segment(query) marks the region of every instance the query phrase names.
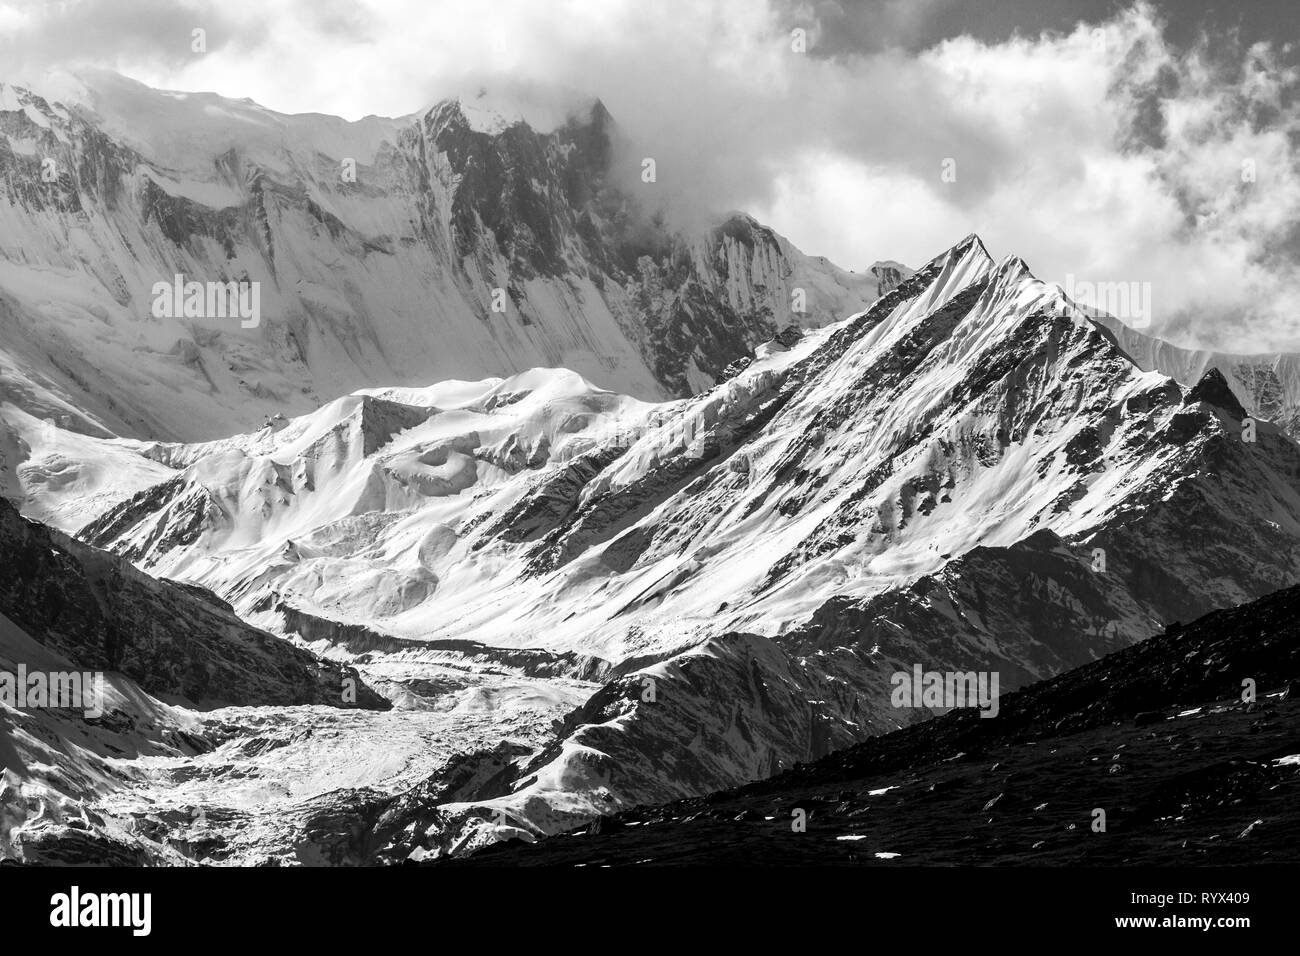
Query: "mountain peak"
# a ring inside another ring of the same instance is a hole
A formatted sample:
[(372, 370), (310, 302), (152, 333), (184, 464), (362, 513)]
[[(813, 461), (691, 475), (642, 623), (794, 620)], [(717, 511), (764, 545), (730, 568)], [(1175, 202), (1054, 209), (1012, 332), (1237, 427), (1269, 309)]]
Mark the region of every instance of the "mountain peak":
[(978, 235), (971, 233), (944, 252), (929, 261), (919, 272), (932, 268), (940, 271), (949, 266), (964, 262), (977, 266), (981, 269), (988, 269), (994, 267), (995, 261), (989, 253)]
[(563, 93), (538, 95), (513, 95), (509, 92), (479, 88), (471, 92), (456, 94), (445, 97), (426, 110), (424, 114), (446, 119), (461, 118), (472, 131), (495, 135), (520, 124), (539, 134), (553, 133), (567, 125), (591, 126), (601, 130), (614, 126), (613, 116), (600, 99)]
[(1204, 402), (1228, 412), (1235, 419), (1240, 420), (1246, 417), (1247, 413), (1234, 393), (1221, 371), (1215, 367), (1209, 367), (1198, 382), (1187, 394), (1184, 404), (1189, 405), (1199, 402)]
[(594, 98), (586, 112), (591, 123), (598, 126), (613, 123), (613, 116), (600, 98)]
[(1017, 282), (1027, 279), (1035, 279), (1027, 264), (1019, 255), (1011, 254), (1000, 261), (994, 271), (997, 281), (1002, 282)]
[(452, 97), (439, 101), (426, 112), (436, 120), (446, 123), (458, 120), (464, 123), (471, 131), (496, 135), (511, 127), (519, 124), (528, 125), (522, 113), (508, 106), (496, 103), (487, 97), (486, 91), (481, 91), (475, 97)]
[(949, 254), (961, 254), (972, 251), (977, 251), (988, 257), (991, 261), (992, 258), (981, 238), (977, 233), (972, 232), (967, 235), (949, 250)]

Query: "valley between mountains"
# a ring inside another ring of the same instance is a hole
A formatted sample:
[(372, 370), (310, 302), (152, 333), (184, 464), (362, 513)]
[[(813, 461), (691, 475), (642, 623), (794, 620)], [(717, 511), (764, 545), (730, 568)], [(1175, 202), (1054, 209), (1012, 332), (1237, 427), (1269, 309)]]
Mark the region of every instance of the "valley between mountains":
[[(366, 695), (353, 703), (288, 684), (277, 701), (249, 681), (268, 674), (253, 658), (224, 694), (184, 685), (167, 666), (131, 668), (118, 651), (122, 699), (106, 725), (86, 722), (80, 744), (30, 718), (13, 728), (10, 851), (34, 861), (110, 853), (132, 861), (361, 864), (442, 858), (513, 837), (535, 840), (623, 808), (694, 796), (766, 777), (931, 715), (890, 706), (889, 674), (907, 669), (998, 671), (1004, 693), (1098, 659), (1185, 619), (1260, 597), (1296, 579), (1300, 529), (1300, 445), (1267, 421), (1243, 441), (1244, 407), (1215, 370), (1189, 388), (1133, 364), (1107, 329), (1088, 320), (1014, 257), (995, 263), (973, 236), (927, 264), (861, 314), (768, 344), (699, 396), (652, 405), (596, 388), (571, 371), (538, 369), (504, 379), (363, 391), (251, 433), (197, 444), (94, 438), (57, 429), (14, 409), (6, 416), (25, 447), (23, 511), (77, 534), (73, 541), (11, 513), (11, 536), (25, 542), (46, 534), (55, 563), (4, 596), (15, 645), (33, 641), (85, 667), (96, 661), (56, 614), (93, 575), (126, 578), (179, 610), (153, 614), (146, 625), (115, 603), (102, 610), (118, 629), (168, 643), (191, 614), (222, 614), (231, 640), (272, 641), (326, 681), (355, 672)], [(139, 488), (82, 524), (87, 490)]]

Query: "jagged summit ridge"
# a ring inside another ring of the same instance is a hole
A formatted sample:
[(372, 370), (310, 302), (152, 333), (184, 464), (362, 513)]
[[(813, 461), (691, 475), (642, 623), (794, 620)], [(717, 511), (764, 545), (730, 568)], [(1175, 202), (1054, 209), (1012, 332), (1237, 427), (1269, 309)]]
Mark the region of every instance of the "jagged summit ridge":
[[(312, 114), (288, 116), (210, 94), (156, 91), (121, 77), (87, 77), (67, 104), (7, 87), (0, 105), (0, 258), (7, 266), (0, 302), (11, 331), (0, 347), (14, 372), (4, 383), (6, 399), (34, 413), (60, 406), (76, 408), (84, 430), (159, 439), (205, 439), (244, 430), (276, 414), (302, 414), (343, 394), (378, 384), (418, 386), (453, 377), (504, 377), (535, 366), (570, 367), (597, 383), (658, 400), (708, 389), (725, 368), (789, 325), (817, 326), (858, 310), (898, 276), (855, 275), (803, 254), (769, 229), (727, 218), (702, 233), (668, 226), (611, 170), (613, 123), (599, 103), (547, 131), (530, 124), (472, 127), (473, 99), (463, 98), (411, 117), (346, 121)], [(177, 275), (198, 281), (256, 283), (262, 316), (248, 327), (216, 317), (153, 317), (153, 286)], [(54, 179), (42, 178), (43, 159), (54, 161)], [(89, 330), (106, 326), (113, 332), (92, 340)], [(79, 229), (91, 238), (86, 244), (68, 240)]]

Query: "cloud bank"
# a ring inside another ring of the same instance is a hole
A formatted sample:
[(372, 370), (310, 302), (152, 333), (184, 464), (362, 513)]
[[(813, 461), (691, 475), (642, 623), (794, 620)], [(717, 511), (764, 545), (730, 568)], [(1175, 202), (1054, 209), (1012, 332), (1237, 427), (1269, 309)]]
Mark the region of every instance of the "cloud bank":
[[(451, 94), (485, 89), (545, 121), (567, 106), (598, 95), (636, 145), (627, 160), (655, 157), (661, 194), (678, 210), (749, 210), (806, 250), (858, 270), (883, 257), (918, 264), (970, 232), (979, 232), (994, 255), (1017, 253), (1049, 281), (1151, 282), (1154, 332), (1178, 342), (1241, 352), (1300, 349), (1300, 85), (1292, 46), (1244, 42), (1228, 34), (1176, 46), (1158, 9), (1141, 1), (1102, 21), (993, 41), (962, 35), (916, 48), (928, 25), (952, 0), (869, 0), (863, 4), (742, 0), (648, 4), (633, 0), (497, 0), (489, 6), (468, 0), (241, 0), (170, 2), (159, 0), (0, 0), (0, 59), (8, 72), (87, 63), (113, 68), (153, 85), (247, 97), (282, 111), (403, 115)], [(191, 30), (207, 30), (207, 53), (191, 52)]]

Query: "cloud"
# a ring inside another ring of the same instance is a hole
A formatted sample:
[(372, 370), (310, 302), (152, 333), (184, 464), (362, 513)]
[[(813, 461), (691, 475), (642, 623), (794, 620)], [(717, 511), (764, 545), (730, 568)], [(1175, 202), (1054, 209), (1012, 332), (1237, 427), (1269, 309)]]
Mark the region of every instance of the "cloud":
[(215, 54), (237, 48), (248, 35), (247, 22), (226, 12), (226, 5), (197, 0), (127, 0), (113, 3), (100, 0), (0, 0), (0, 59), (8, 76), (26, 75), (35, 70), (64, 63), (81, 62), (112, 68), (139, 68), (145, 64), (161, 70), (182, 70), (193, 58), (193, 30), (205, 29), (207, 52)]
[[(959, 9), (947, 0), (717, 0), (648, 5), (637, 0), (496, 0), (491, 6), (469, 0), (278, 0), (58, 2), (55, 18), (33, 16), (34, 4), (0, 0), (0, 22), (26, 62), (95, 61), (154, 85), (246, 96), (280, 110), (402, 115), (452, 94), (486, 89), (544, 123), (595, 95), (603, 100), (632, 141), (622, 161), (632, 177), (646, 155), (657, 160), (658, 183), (644, 187), (678, 215), (742, 208), (767, 221), (805, 250), (859, 270), (884, 257), (917, 264), (973, 230), (998, 254), (1019, 253), (1044, 279), (1152, 282), (1155, 331), (1184, 343), (1247, 351), (1300, 347), (1300, 85), (1291, 48), (1244, 43), (1231, 35), (1176, 45), (1155, 6), (1137, 2), (1105, 20), (1058, 31), (983, 41), (963, 34), (933, 44), (937, 21)], [(189, 31), (197, 24), (209, 28), (209, 53), (189, 53)], [(792, 49), (794, 28), (809, 30), (809, 52)]]
[(809, 54), (819, 57), (853, 56), (895, 48), (913, 49), (930, 35), (939, 15), (957, 6), (960, 0), (778, 0), (776, 5), (785, 19), (795, 24), (806, 25), (811, 30)]

